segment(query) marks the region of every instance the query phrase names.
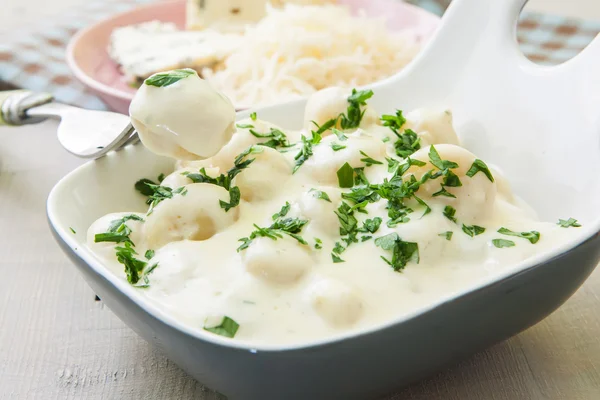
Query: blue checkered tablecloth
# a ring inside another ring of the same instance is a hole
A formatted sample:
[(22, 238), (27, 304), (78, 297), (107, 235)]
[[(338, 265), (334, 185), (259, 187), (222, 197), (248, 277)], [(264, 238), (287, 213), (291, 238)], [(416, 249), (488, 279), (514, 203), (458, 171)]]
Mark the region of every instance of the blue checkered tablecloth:
[[(49, 21), (45, 24), (36, 26), (26, 31), (16, 32), (0, 43), (0, 89), (12, 86), (53, 93), (59, 101), (93, 109), (105, 109), (104, 104), (95, 96), (87, 91), (84, 86), (74, 79), (65, 62), (65, 48), (68, 41), (75, 32), (90, 24), (103, 19), (113, 14), (122, 12), (141, 4), (148, 3), (153, 0), (94, 0), (81, 7), (72, 9), (58, 20)], [(589, 43), (600, 31), (600, 22), (571, 19), (552, 15), (524, 12), (520, 19), (518, 33), (518, 39), (524, 54), (532, 60), (542, 64), (553, 65), (566, 61), (575, 55)], [(441, 15), (450, 0), (406, 0)]]

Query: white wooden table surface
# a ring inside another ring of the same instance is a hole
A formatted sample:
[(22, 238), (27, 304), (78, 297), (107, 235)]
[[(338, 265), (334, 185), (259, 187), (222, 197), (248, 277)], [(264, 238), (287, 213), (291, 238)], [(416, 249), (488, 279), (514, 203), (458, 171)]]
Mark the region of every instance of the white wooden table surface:
[[(0, 128), (0, 399), (218, 399), (217, 395), (196, 382), (138, 337), (99, 301), (55, 243), (48, 229), (45, 217), (45, 200), (52, 186), (65, 174), (82, 162), (61, 149), (54, 136), (55, 125), (49, 122), (41, 125), (18, 128)], [(522, 399), (581, 400), (600, 399), (600, 269), (585, 284), (565, 305), (544, 321), (519, 335), (427, 380), (407, 388), (387, 399), (432, 400), (518, 400)], [(35, 3), (46, 4), (44, 0), (2, 0), (0, 27), (4, 28), (21, 18), (30, 22), (43, 8), (36, 10)], [(600, 13), (600, 3), (595, 0), (580, 0), (583, 11)], [(560, 7), (559, 1), (535, 0), (540, 7)], [(82, 0), (54, 0), (55, 10)]]

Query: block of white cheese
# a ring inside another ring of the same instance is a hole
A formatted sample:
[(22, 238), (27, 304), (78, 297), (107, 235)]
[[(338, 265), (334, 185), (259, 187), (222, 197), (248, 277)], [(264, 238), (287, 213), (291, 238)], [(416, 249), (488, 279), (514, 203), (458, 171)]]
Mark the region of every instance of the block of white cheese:
[(268, 0), (188, 0), (186, 10), (186, 28), (190, 30), (200, 30), (210, 28), (228, 31), (242, 29), (245, 24), (257, 22), (266, 15), (266, 7)]
[(186, 28), (189, 30), (200, 30), (208, 28), (217, 29), (223, 31), (238, 31), (243, 29), (244, 25), (251, 23), (256, 23), (266, 15), (267, 3), (275, 7), (281, 7), (288, 3), (304, 5), (319, 5), (336, 3), (336, 0), (187, 0), (186, 15)]
[(212, 66), (222, 61), (240, 46), (242, 39), (241, 35), (229, 33), (221, 33), (214, 30), (194, 31), (183, 31), (178, 29), (175, 24), (156, 21), (149, 21), (141, 24), (121, 27), (114, 30), (111, 35), (108, 51), (110, 56), (119, 66), (128, 81), (133, 82), (140, 82), (154, 73), (179, 68), (191, 68), (199, 71), (203, 68)]

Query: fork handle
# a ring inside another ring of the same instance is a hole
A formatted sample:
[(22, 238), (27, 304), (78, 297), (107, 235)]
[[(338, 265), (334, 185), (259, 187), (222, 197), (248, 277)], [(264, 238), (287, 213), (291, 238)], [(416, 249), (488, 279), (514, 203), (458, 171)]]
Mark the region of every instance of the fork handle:
[(33, 117), (27, 115), (27, 111), (35, 107), (49, 103), (53, 101), (53, 97), (51, 94), (42, 92), (34, 92), (26, 90), (13, 90), (9, 91), (0, 91), (0, 126), (4, 125), (15, 126), (27, 124), (39, 123), (48, 117), (39, 116)]

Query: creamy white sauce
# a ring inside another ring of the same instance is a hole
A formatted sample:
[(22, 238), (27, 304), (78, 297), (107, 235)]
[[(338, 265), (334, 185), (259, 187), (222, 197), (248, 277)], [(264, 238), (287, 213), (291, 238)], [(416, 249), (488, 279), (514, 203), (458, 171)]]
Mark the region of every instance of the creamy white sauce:
[[(328, 131), (313, 149), (313, 155), (293, 175), (294, 158), (300, 147), (283, 153), (267, 148), (260, 153), (249, 155), (256, 160), (236, 177), (233, 184), (240, 187), (242, 200), (239, 206), (226, 212), (218, 204), (218, 200), (229, 201), (226, 189), (207, 183), (193, 183), (181, 173), (207, 168), (207, 174), (214, 177), (230, 169), (236, 156), (252, 145), (269, 140), (256, 138), (245, 128), (239, 128), (228, 143), (213, 157), (205, 160), (177, 163), (182, 168), (166, 178), (162, 184), (176, 189), (186, 184), (187, 194), (179, 194), (158, 204), (150, 215), (140, 215), (146, 222), (130, 221), (131, 237), (140, 258), (149, 247), (156, 252), (150, 262), (159, 266), (148, 276), (150, 287), (139, 290), (152, 302), (191, 327), (202, 329), (209, 318), (228, 316), (240, 325), (235, 338), (257, 344), (291, 344), (326, 338), (379, 325), (428, 306), (445, 297), (469, 288), (541, 252), (547, 251), (570, 234), (569, 230), (538, 220), (533, 212), (515, 197), (501, 172), (490, 166), (496, 182), (491, 182), (481, 171), (470, 178), (465, 174), (477, 157), (461, 147), (452, 127), (452, 116), (448, 111), (420, 110), (407, 114), (408, 120), (404, 128), (414, 129), (421, 139), (421, 148), (410, 157), (428, 164), (424, 167), (413, 166), (405, 175), (418, 177), (434, 168), (429, 161), (429, 145), (434, 144), (442, 159), (456, 162), (460, 166), (454, 169), (464, 186), (447, 188), (457, 199), (431, 195), (440, 188), (441, 178), (424, 184), (416, 193), (431, 207), (431, 212), (423, 216), (425, 208), (412, 200), (406, 203), (414, 209), (408, 222), (388, 228), (387, 201), (383, 199), (366, 207), (368, 214), (354, 213), (360, 227), (365, 219), (379, 217), (384, 220), (374, 238), (396, 232), (403, 241), (418, 243), (420, 262), (410, 261), (400, 273), (395, 271), (380, 258), (392, 258), (391, 252), (376, 246), (373, 239), (351, 244), (340, 256), (345, 262), (333, 263), (331, 253), (335, 243), (340, 240), (338, 218), (334, 212), (341, 204), (341, 194), (350, 190), (339, 188), (336, 172), (346, 161), (353, 167), (364, 167), (370, 183), (379, 183), (390, 177), (384, 157), (396, 157), (394, 132), (381, 125), (374, 110), (367, 109), (360, 128), (346, 131), (347, 140), (342, 141)], [(291, 204), (288, 216), (309, 220), (300, 234), (309, 244), (303, 245), (286, 235), (278, 240), (262, 237), (254, 240), (247, 249), (238, 252), (239, 239), (251, 235), (254, 223), (264, 228), (272, 223), (272, 216), (287, 202)], [(316, 94), (307, 107), (306, 121), (315, 121), (320, 124), (346, 111), (348, 92), (332, 89)], [(125, 278), (122, 265), (115, 260), (113, 243), (94, 243), (94, 234), (105, 232), (110, 222), (129, 213), (106, 215), (91, 226), (88, 233), (88, 245), (114, 273)], [(168, 112), (154, 108), (164, 91), (163, 107), (179, 94), (166, 87), (141, 90), (134, 110), (147, 116), (160, 114), (157, 125), (170, 124), (173, 119)], [(187, 125), (198, 129), (186, 131), (195, 148), (201, 148), (211, 134), (211, 126)], [(502, 226), (517, 232), (540, 231), (541, 237), (535, 245), (522, 238), (502, 235), (496, 231)], [(273, 125), (263, 121), (248, 119), (237, 123), (253, 125), (257, 132), (268, 132)], [(186, 108), (176, 115), (189, 121), (210, 116)], [(462, 224), (484, 226), (485, 233), (471, 237), (462, 231)], [(493, 238), (514, 241), (515, 247), (497, 248), (492, 243)], [(384, 165), (365, 166), (361, 150)], [(446, 205), (456, 208), (456, 223), (443, 215)], [(309, 191), (314, 188), (326, 192), (332, 202), (317, 198)], [(285, 132), (291, 142), (299, 141), (301, 132)], [(345, 150), (332, 151), (333, 142), (345, 145)], [(315, 238), (322, 240), (322, 249), (315, 249)], [(451, 240), (440, 234), (453, 231)], [(219, 123), (218, 127), (227, 126), (228, 119)], [(220, 128), (212, 133), (221, 135)]]

